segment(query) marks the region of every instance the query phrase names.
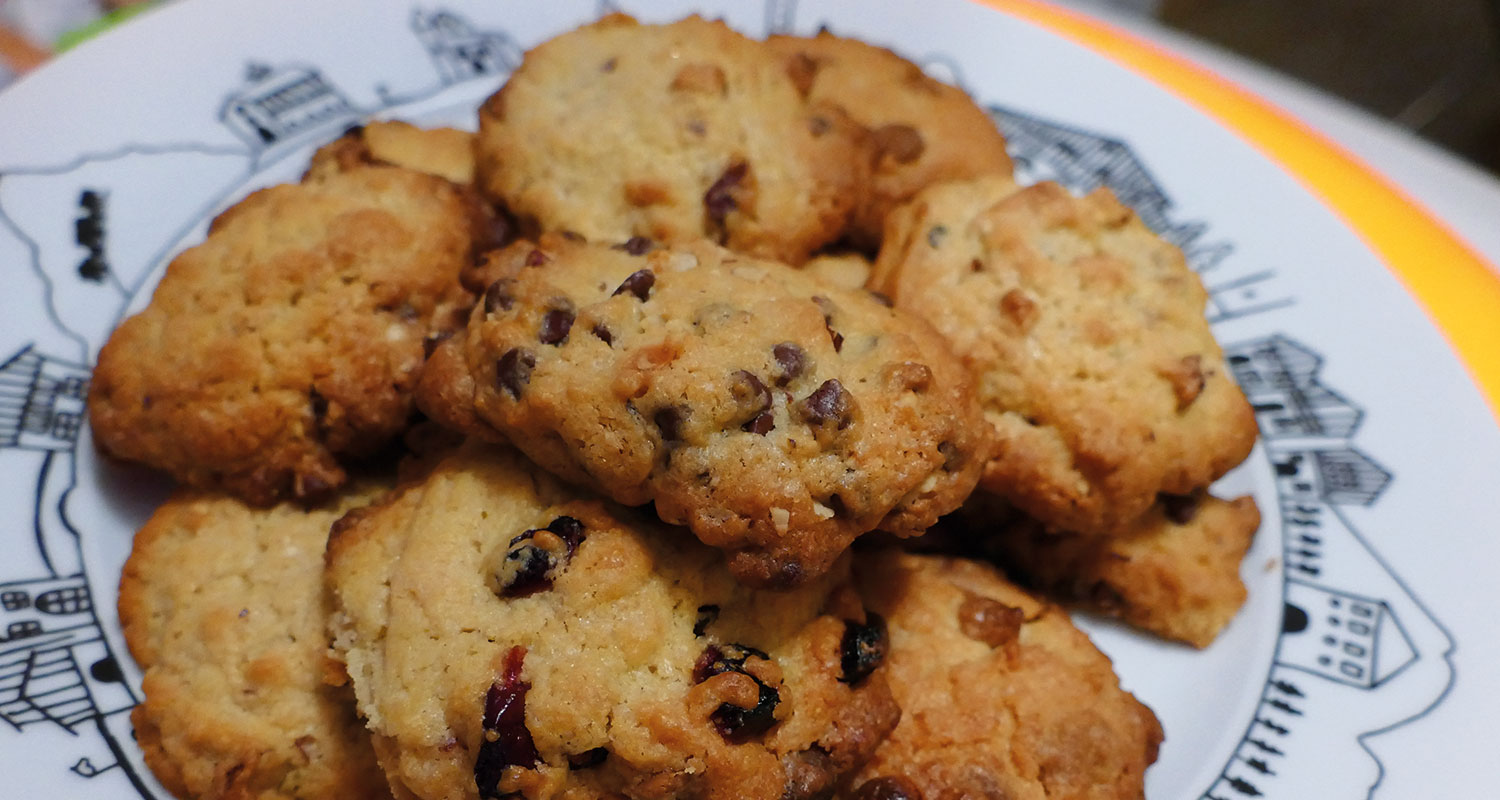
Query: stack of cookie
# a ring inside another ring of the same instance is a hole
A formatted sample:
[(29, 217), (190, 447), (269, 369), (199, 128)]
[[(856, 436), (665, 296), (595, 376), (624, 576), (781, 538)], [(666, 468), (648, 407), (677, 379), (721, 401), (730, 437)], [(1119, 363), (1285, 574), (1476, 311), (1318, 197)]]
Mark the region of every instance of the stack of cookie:
[(97, 441), (106, 452), (167, 471), (185, 485), (141, 530), (122, 582), (120, 612), (147, 696), (133, 716), (148, 765), (181, 798), (763, 798), (1138, 798), (1163, 734), (1152, 712), (1120, 687), (1109, 662), (1056, 606), (1011, 584), (993, 562), (1054, 597), (1100, 608), (1146, 630), (1203, 647), (1244, 601), (1237, 568), (1259, 519), (1250, 500), (1218, 501), (1205, 488), (1249, 453), (1255, 424), (1203, 319), (1204, 291), (1181, 257), (1103, 191), (1079, 199), (1054, 185), (1016, 186), (999, 132), (970, 98), (887, 50), (827, 34), (756, 41), (698, 17), (652, 27), (616, 14), (540, 45), (479, 111), (478, 135), (375, 122), (319, 150), (301, 182), (251, 194), (170, 265), (149, 307), (120, 327), (101, 354), (89, 403)]

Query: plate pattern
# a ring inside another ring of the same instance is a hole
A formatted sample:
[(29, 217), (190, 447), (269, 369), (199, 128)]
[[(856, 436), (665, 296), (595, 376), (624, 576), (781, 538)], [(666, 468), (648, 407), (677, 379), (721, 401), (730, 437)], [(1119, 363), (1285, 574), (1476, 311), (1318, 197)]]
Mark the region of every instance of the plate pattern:
[[(93, 512), (123, 490), (121, 480), (94, 456), (83, 419), (90, 362), (119, 318), (143, 304), (170, 256), (200, 235), (208, 217), (255, 186), (289, 178), (310, 147), (360, 120), (380, 116), (432, 122), (460, 119), (519, 62), (522, 45), (506, 31), (479, 28), (455, 10), (414, 8), (384, 23), (403, 26), (428, 53), (432, 74), (428, 89), (396, 94), (376, 85), (374, 104), (357, 102), (310, 60), (270, 64), (249, 60), (240, 86), (229, 87), (213, 114), (238, 145), (193, 142), (121, 144), (58, 164), (0, 164), (0, 262), (12, 260), (0, 274), (31, 276), (12, 283), (45, 322), (0, 328), (0, 500), (10, 512), (0, 538), (0, 763), (57, 772), (59, 782), (86, 781), (92, 797), (165, 797), (144, 768), (131, 737), (127, 712), (138, 700), (138, 672), (124, 650), (113, 608), (124, 531)], [(1337, 784), (1340, 797), (1376, 796), (1382, 768), (1363, 744), (1365, 737), (1420, 719), (1445, 696), (1453, 680), (1453, 639), (1355, 527), (1352, 511), (1373, 506), (1394, 475), (1353, 443), (1365, 412), (1319, 380), (1322, 359), (1314, 346), (1277, 332), (1274, 312), (1297, 302), (1269, 272), (1234, 267), (1232, 242), (1214, 240), (1207, 222), (1180, 219), (1171, 199), (1127, 141), (1008, 107), (991, 106), (1024, 181), (1056, 180), (1079, 192), (1107, 185), (1161, 235), (1180, 246), (1211, 289), (1210, 321), (1257, 319), (1261, 335), (1226, 346), (1233, 373), (1255, 407), (1263, 439), (1263, 480), (1274, 485), (1280, 513), (1267, 512), (1261, 536), (1280, 536), (1281, 556), (1267, 568), (1279, 573), (1284, 613), (1253, 712), (1224, 726), (1245, 731), (1222, 756), (1224, 766), (1199, 795), (1202, 800), (1305, 796), (1307, 786)], [(767, 0), (763, 17), (769, 31), (815, 30), (791, 0)], [(181, 190), (167, 208), (136, 195), (147, 182), (171, 182)], [(959, 64), (939, 54), (922, 64), (937, 76), (964, 83)], [(113, 539), (115, 558), (91, 557), (91, 538)]]

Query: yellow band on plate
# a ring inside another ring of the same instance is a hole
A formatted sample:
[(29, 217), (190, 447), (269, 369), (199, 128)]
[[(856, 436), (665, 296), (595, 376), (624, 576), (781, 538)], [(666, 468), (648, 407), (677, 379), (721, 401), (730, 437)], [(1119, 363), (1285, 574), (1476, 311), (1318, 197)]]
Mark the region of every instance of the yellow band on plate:
[(1009, 14), (1037, 24), (1131, 68), (1218, 119), (1282, 167), (1339, 215), (1387, 264), (1441, 331), (1486, 398), (1492, 413), (1500, 420), (1500, 275), (1418, 205), (1329, 140), (1249, 92), (1183, 58), (1121, 30), (1088, 17), (1031, 0), (975, 0)]

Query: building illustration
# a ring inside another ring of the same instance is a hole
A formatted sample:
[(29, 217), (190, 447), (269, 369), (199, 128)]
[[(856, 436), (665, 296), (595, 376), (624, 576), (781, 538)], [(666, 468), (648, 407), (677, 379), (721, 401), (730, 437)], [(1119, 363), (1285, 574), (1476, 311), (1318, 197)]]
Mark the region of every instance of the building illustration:
[(76, 440), (83, 417), (89, 374), (87, 367), (55, 359), (45, 358), (28, 345), (0, 363), (0, 447), (47, 450), (71, 450)]
[(246, 84), (228, 98), (220, 109), (219, 118), (254, 152), (276, 148), (310, 131), (354, 122), (360, 116), (346, 97), (311, 66), (287, 66), (275, 68), (262, 64), (251, 64), (246, 71)]
[(442, 10), (426, 13), (416, 9), (412, 15), (411, 28), (427, 50), (444, 83), (455, 83), (478, 77), (508, 73), (519, 65), (523, 51), (509, 36), (499, 32), (478, 30), (460, 15)]
[(1313, 351), (1283, 336), (1279, 335), (1228, 350), (1226, 356), (1231, 370), (1255, 410), (1262, 435), (1269, 439), (1304, 437), (1328, 437), (1345, 438), (1352, 435), (1361, 422), (1362, 412), (1343, 397), (1321, 385), (1315, 377), (1323, 361)]

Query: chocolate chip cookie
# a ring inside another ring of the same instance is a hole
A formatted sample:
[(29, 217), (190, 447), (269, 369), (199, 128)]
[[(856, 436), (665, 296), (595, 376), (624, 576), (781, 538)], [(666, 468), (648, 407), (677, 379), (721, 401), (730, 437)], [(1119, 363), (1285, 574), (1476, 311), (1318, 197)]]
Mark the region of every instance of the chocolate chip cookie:
[(1121, 688), (1109, 662), (1059, 609), (1020, 591), (992, 568), (974, 561), (888, 552), (859, 554), (855, 570), (867, 603), (888, 625), (887, 677), (903, 713), (900, 723), (841, 796), (856, 800), (1004, 797), (1014, 800), (1141, 799), (1145, 769), (1155, 760), (1163, 732), (1152, 711)]
[(630, 506), (652, 502), (663, 521), (688, 525), (704, 542), (727, 550), (733, 572), (752, 585), (792, 586), (826, 570), (857, 535), (876, 528), (913, 536), (959, 505), (976, 483), (989, 443), (965, 371), (926, 322), (889, 308), (868, 292), (839, 289), (782, 264), (741, 256), (706, 242), (669, 249), (638, 238), (616, 245), (592, 244), (553, 235), (537, 245), (518, 243), (496, 255), (490, 274), (497, 276), (461, 333), (441, 344), (427, 364), (419, 390), (421, 408), (436, 420), (478, 436), (511, 441), (542, 467)]
[(96, 441), (108, 454), (162, 469), (189, 486), (222, 488), (258, 505), (285, 498), (316, 499), (345, 481), (343, 461), (376, 452), (404, 429), (413, 410), (411, 394), (427, 336), (452, 325), (473, 299), (458, 281), (476, 251), (487, 247), (486, 213), (448, 180), (396, 167), (355, 165), (345, 170), (323, 170), (302, 183), (259, 190), (216, 218), (205, 241), (174, 258), (146, 310), (124, 321), (98, 355), (88, 406)]
[(687, 797), (773, 799), (822, 797), (867, 758), (898, 716), (883, 676), (884, 625), (866, 612), (850, 582), (847, 558), (792, 592), (746, 589), (725, 570), (722, 555), (681, 531), (564, 486), (511, 451), (471, 443), (383, 503), (353, 513), (337, 525), (328, 550), (329, 580), (337, 600), (336, 637), (385, 770), (398, 791), (414, 798)]
[(1257, 433), (1252, 411), (1230, 375), (1204, 316), (1207, 294), (1178, 249), (1156, 236), (1106, 189), (1078, 198), (1051, 182), (1022, 189), (1003, 176), (933, 186), (893, 213), (869, 286), (892, 297), (896, 305), (933, 322), (976, 376), (978, 394), (997, 437), (996, 455), (986, 466), (981, 485), (1052, 527), (1094, 535), (1121, 530), (1145, 513), (1160, 493), (1189, 494), (1209, 484), (1248, 455)]
[(885, 214), (926, 186), (943, 181), (973, 178), (990, 174), (1011, 176), (1013, 169), (1002, 135), (989, 115), (962, 90), (928, 76), (919, 66), (888, 49), (823, 31), (812, 37), (772, 36), (767, 44), (787, 59), (788, 69), (812, 101), (840, 105), (854, 121), (870, 130), (876, 153), (869, 187), (854, 216), (849, 235), (853, 242), (872, 248), (881, 242)]
[(624, 240), (636, 235), (672, 242), (708, 237), (738, 251), (800, 263), (809, 252), (841, 235), (868, 178), (871, 150), (865, 132), (834, 106), (809, 103), (777, 54), (719, 22), (690, 17), (668, 25), (643, 25), (617, 13), (561, 35), (531, 50), (503, 88), (480, 108), (478, 168), (480, 187), (494, 200), (542, 230), (577, 232), (591, 239)]
[(377, 164), (403, 167), (444, 178), (456, 184), (467, 185), (474, 183), (474, 134), (453, 128), (421, 128), (402, 121), (390, 120), (372, 122), (351, 128), (342, 136), (317, 150), (312, 156), (307, 175), (316, 178), (362, 165)]
[(300, 800), (390, 797), (340, 666), (328, 657), (328, 603), (324, 590), (322, 557), (331, 524), (346, 511), (376, 497), (382, 487), (361, 485), (314, 510), (286, 504), (258, 510), (220, 493), (179, 491), (155, 512), (137, 536), (121, 578), (119, 612), (128, 646), (144, 672), (144, 699), (130, 717), (147, 765), (167, 789), (181, 798)]

